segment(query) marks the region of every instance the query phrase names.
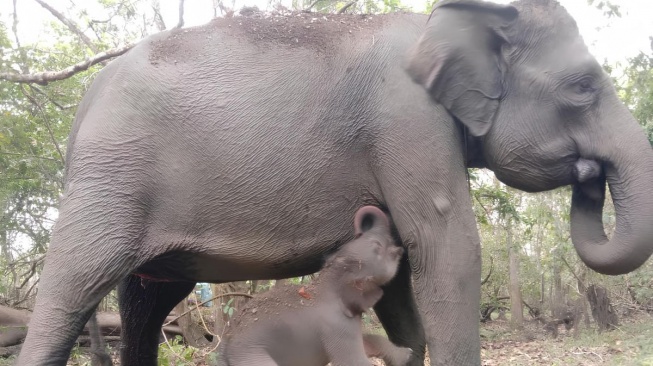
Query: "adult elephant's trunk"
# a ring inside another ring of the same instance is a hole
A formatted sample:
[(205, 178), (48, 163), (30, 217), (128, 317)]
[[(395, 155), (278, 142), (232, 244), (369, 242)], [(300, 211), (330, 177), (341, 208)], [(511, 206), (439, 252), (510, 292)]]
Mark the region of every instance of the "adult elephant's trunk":
[[(614, 275), (627, 273), (634, 270), (643, 264), (653, 252), (653, 151), (640, 128), (629, 115), (628, 133), (624, 133), (623, 126), (621, 131), (612, 130), (611, 136), (597, 144), (595, 148), (600, 151), (603, 173), (599, 178), (574, 186), (572, 198), (571, 217), (571, 238), (580, 257), (589, 267), (600, 273)], [(607, 180), (616, 212), (616, 227), (612, 237), (609, 241), (603, 227), (602, 215), (605, 193), (605, 184)]]

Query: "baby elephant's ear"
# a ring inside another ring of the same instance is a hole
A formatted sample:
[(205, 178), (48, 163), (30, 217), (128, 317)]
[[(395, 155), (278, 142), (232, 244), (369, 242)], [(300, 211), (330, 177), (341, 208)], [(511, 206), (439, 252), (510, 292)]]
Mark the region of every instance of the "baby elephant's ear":
[(389, 220), (387, 216), (382, 210), (377, 207), (373, 206), (364, 206), (357, 211), (354, 220), (354, 224), (356, 237), (358, 237), (367, 231), (373, 228), (380, 227), (389, 229), (390, 225)]

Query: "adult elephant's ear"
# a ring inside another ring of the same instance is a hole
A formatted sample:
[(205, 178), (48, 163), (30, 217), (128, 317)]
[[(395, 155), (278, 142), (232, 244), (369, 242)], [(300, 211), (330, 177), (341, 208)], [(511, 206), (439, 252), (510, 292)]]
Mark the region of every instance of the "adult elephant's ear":
[(466, 125), (473, 136), (481, 136), (487, 133), (497, 111), (502, 93), (502, 72), (505, 68), (505, 63), (502, 59), (501, 48), (508, 42), (503, 30), (518, 17), (518, 10), (512, 6), (472, 0), (445, 0), (438, 3), (434, 9), (424, 32), (409, 55), (407, 70), (413, 79), (429, 90), (435, 100), (447, 108), (449, 112)]

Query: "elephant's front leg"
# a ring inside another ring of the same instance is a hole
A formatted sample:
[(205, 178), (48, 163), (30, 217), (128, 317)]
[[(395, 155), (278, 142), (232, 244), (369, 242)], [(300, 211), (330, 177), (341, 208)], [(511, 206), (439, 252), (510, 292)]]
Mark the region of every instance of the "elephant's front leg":
[(441, 217), (437, 219), (433, 216), (423, 222), (404, 222), (398, 225), (409, 247), (409, 256), (412, 269), (415, 295), (426, 335), (431, 365), (480, 365), (480, 346), (478, 312), (480, 296), (480, 247), (474, 236), (475, 227), (465, 224), (456, 217)]
[(477, 237), (475, 224), (464, 216), (471, 215), (462, 209), (471, 203), (468, 199), (449, 200), (446, 196), (424, 197), (422, 202), (410, 200), (400, 206), (391, 205), (390, 210), (401, 236), (408, 248), (409, 259), (412, 270), (415, 296), (426, 337), (431, 365), (480, 365), (480, 346), (478, 312), (480, 296), (480, 248)]
[[(396, 155), (382, 160), (378, 180), (382, 187), (383, 195), (402, 240), (407, 248), (413, 280), (414, 293), (425, 333), (431, 365), (480, 365), (480, 346), (478, 312), (480, 296), (480, 246), (462, 159), (455, 152), (443, 153), (434, 148), (439, 143), (423, 137), (414, 137), (412, 146), (408, 151), (397, 148)], [(421, 136), (429, 136), (425, 130)], [(415, 146), (421, 139), (423, 144)]]

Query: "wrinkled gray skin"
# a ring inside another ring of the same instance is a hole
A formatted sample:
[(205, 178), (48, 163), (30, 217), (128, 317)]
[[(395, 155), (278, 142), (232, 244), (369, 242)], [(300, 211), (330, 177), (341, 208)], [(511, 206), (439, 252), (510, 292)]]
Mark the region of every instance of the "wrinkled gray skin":
[[(466, 177), (466, 167), (487, 166), (505, 183), (526, 191), (541, 191), (572, 184), (571, 237), (581, 259), (592, 268), (607, 275), (630, 272), (647, 260), (653, 248), (653, 152), (640, 126), (617, 97), (611, 81), (585, 47), (573, 20), (562, 7), (550, 0), (524, 0), (506, 6), (468, 0), (440, 1), (432, 16), (400, 14), (373, 17), (360, 26), (333, 21), (297, 26), (304, 33), (274, 32), (278, 19), (224, 19), (203, 27), (170, 31), (152, 36), (102, 70), (79, 107), (67, 149), (66, 184), (29, 331), (18, 365), (64, 365), (76, 336), (101, 298), (120, 281), (120, 303), (123, 320), (123, 365), (155, 365), (158, 332), (167, 312), (200, 281), (216, 282), (301, 276), (319, 270), (324, 255), (354, 237), (348, 218), (363, 204), (387, 208), (408, 255), (375, 308), (392, 342), (415, 350), (410, 365), (420, 365), (427, 344), (432, 365), (480, 365), (478, 310), (480, 291), (480, 247)], [(606, 180), (616, 209), (616, 231), (608, 241), (601, 220)], [(578, 178), (580, 159), (595, 161), (601, 171)], [(143, 282), (131, 272), (172, 282)]]
[(365, 206), (357, 211), (354, 224), (357, 239), (344, 245), (328, 259), (318, 278), (310, 285), (281, 285), (252, 299), (230, 324), (220, 346), (221, 366), (244, 366), (259, 365), (264, 366), (326, 366), (329, 362), (334, 366), (372, 366), (368, 356), (384, 356), (388, 366), (403, 366), (409, 361), (411, 349), (397, 347), (390, 342), (370, 335), (363, 336), (361, 319), (362, 313), (374, 305), (384, 295), (381, 286), (389, 282), (396, 273), (404, 249), (393, 244), (388, 217), (379, 209), (373, 206)]

